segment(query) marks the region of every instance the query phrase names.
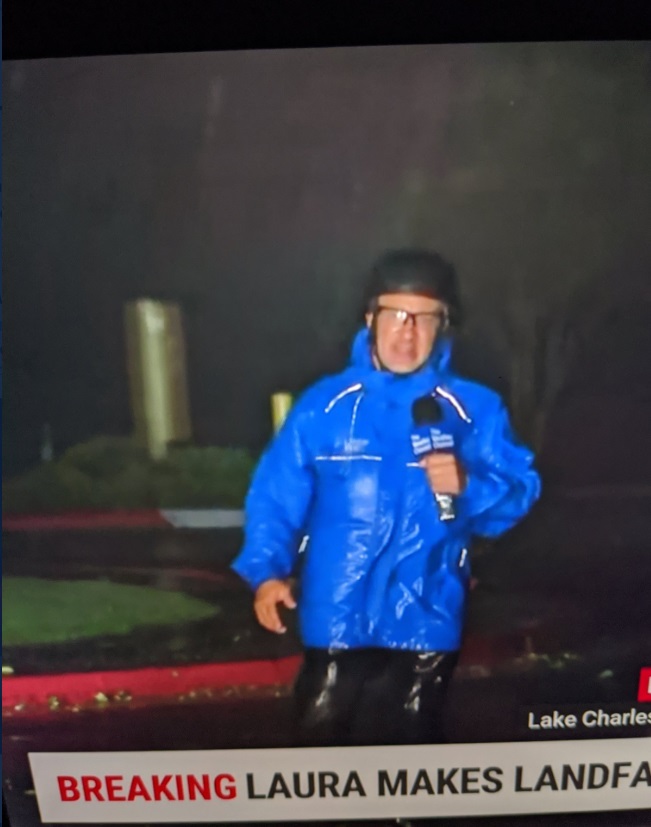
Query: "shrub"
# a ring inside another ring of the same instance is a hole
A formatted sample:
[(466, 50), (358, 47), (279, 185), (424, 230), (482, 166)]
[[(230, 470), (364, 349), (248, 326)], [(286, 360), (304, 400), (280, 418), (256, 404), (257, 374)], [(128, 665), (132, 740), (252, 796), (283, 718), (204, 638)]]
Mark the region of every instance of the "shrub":
[(45, 464), (30, 471), (18, 478), (3, 485), (3, 513), (24, 513), (30, 511), (54, 511), (58, 510), (93, 507), (91, 485), (91, 481), (89, 477), (77, 469), (51, 464)]
[(151, 459), (144, 448), (131, 439), (102, 436), (72, 447), (57, 461), (41, 465), (6, 483), (3, 487), (3, 513), (48, 512), (87, 508), (107, 508), (242, 507), (254, 465), (254, 457), (247, 450), (221, 447), (172, 447), (165, 459), (157, 461)]
[(66, 451), (58, 461), (57, 465), (76, 469), (92, 478), (103, 478), (116, 476), (131, 465), (136, 464), (142, 466), (150, 462), (146, 449), (133, 438), (123, 437), (99, 436), (86, 442), (75, 445)]

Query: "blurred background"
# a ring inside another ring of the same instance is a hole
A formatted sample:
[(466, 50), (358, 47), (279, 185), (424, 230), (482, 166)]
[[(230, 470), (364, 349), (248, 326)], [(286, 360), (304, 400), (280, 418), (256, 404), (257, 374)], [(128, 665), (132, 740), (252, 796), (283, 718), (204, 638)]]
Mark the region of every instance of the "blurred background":
[(271, 434), (269, 395), (279, 389), (297, 392), (324, 372), (340, 369), (360, 315), (359, 293), (369, 264), (387, 247), (416, 244), (438, 249), (458, 266), (467, 319), (456, 349), (457, 369), (506, 393), (520, 435), (536, 447), (547, 481), (573, 485), (648, 482), (651, 459), (651, 360), (647, 359), (651, 342), (651, 46), (647, 43), (595, 42), (332, 49), (103, 57), (9, 62), (3, 66), (4, 326), (3, 477), (13, 476), (41, 461), (45, 439), (54, 456), (97, 435), (128, 436), (132, 430), (123, 316), (125, 301), (142, 297), (177, 302), (183, 311), (193, 442), (259, 451)]

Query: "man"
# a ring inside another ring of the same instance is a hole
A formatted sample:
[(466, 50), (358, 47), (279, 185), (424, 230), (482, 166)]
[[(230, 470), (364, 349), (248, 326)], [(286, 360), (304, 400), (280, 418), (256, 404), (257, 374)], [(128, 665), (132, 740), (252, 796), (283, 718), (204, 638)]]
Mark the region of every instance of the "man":
[[(539, 494), (540, 481), (532, 466), (532, 453), (513, 440), (505, 408), (496, 392), (458, 377), (450, 370), (450, 336), (460, 314), (454, 269), (436, 253), (403, 249), (385, 254), (371, 271), (365, 327), (355, 338), (350, 365), (342, 373), (322, 379), (303, 394), (259, 463), (247, 498), (244, 546), (233, 566), (255, 591), (254, 611), (260, 623), (275, 634), (285, 632), (278, 607), (297, 608), (305, 659), (295, 690), (300, 741), (305, 744), (429, 743), (441, 741), (441, 703), (460, 648), (465, 599), (470, 575), (469, 545), (473, 536), (498, 536), (524, 517)], [(437, 426), (453, 447), (417, 458), (412, 447), (414, 401), (434, 397), (442, 418)], [(300, 590), (294, 597), (289, 577), (298, 571)]]

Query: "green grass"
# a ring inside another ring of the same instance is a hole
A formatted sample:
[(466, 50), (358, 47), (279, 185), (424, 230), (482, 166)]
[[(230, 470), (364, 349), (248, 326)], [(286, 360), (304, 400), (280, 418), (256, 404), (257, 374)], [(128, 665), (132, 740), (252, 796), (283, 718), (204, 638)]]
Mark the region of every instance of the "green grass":
[(218, 613), (218, 608), (201, 600), (180, 593), (164, 591), (149, 587), (115, 583), (103, 580), (51, 580), (35, 578), (5, 577), (2, 586), (2, 600), (3, 646), (64, 642), (101, 635), (126, 635), (138, 627), (149, 625), (170, 625), (207, 618)]

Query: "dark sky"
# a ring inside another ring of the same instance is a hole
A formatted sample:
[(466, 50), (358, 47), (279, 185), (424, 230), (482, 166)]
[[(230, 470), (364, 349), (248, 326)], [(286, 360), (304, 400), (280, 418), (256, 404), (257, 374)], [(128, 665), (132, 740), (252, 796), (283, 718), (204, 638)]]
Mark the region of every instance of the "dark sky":
[[(564, 303), (575, 279), (617, 305), (619, 316), (590, 334), (573, 387), (574, 408), (556, 428), (560, 434), (591, 394), (585, 377), (598, 375), (598, 384), (645, 404), (640, 349), (648, 345), (651, 190), (651, 49), (644, 43), (366, 48), (86, 58), (12, 62), (3, 66), (4, 304), (5, 349), (4, 471), (11, 473), (36, 461), (43, 423), (51, 423), (57, 450), (97, 434), (131, 431), (121, 309), (128, 298), (151, 296), (180, 301), (185, 313), (194, 433), (199, 442), (259, 446), (269, 434), (268, 393), (282, 387), (298, 390), (324, 370), (337, 369), (356, 318), (356, 302), (365, 268), (385, 247), (416, 242), (436, 247), (457, 262), (469, 310), (468, 333), (460, 348), (461, 367), (505, 390), (508, 385), (505, 351), (486, 318), (521, 289), (526, 313)], [(637, 321), (621, 322), (628, 308), (636, 309)]]

